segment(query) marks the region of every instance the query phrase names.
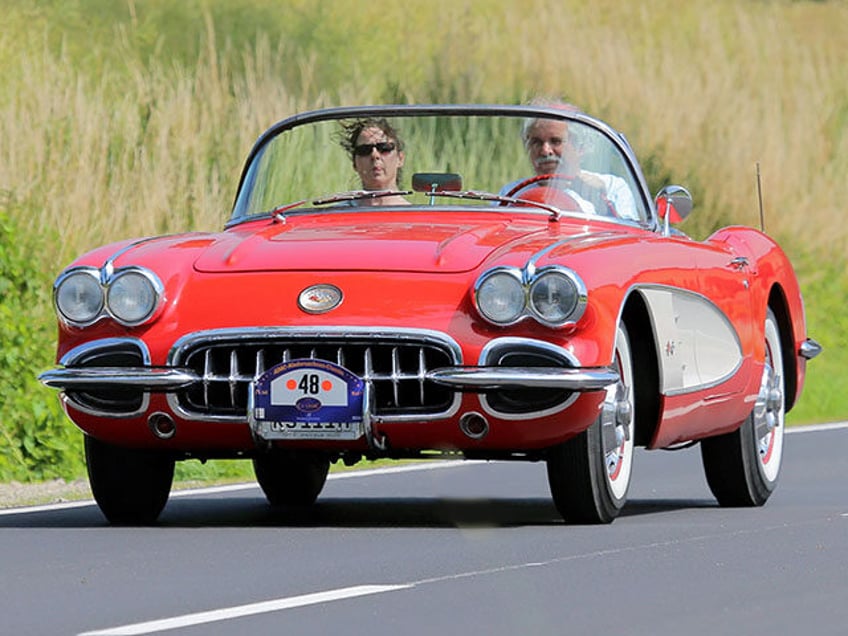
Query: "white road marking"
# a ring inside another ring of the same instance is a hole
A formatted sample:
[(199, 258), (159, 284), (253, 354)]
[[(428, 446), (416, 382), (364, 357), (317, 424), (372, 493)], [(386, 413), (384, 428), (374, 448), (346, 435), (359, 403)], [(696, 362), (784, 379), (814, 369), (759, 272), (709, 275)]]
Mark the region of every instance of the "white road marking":
[(761, 536), (765, 533), (785, 531), (789, 526), (810, 525), (820, 520), (805, 520), (794, 524), (781, 524), (769, 527), (704, 534), (682, 539), (672, 539), (637, 545), (596, 550), (539, 561), (509, 564), (488, 568), (458, 572), (397, 584), (355, 586), (209, 611), (80, 633), (76, 636), (138, 636), (191, 626), (318, 604), (339, 600), (417, 588), (426, 585), (457, 581), (589, 559), (614, 557), (627, 552), (643, 552), (647, 550), (666, 550), (670, 546), (677, 546), (750, 535)]
[[(475, 460), (443, 460), (417, 464), (412, 464), (373, 469), (352, 470), (328, 474), (328, 480), (333, 480), (364, 477), (416, 471), (434, 470), (455, 467), (466, 466), (482, 462)], [(0, 509), (0, 516), (19, 514), (27, 514), (87, 507), (96, 505), (93, 500), (78, 501)], [(175, 498), (244, 491), (259, 488), (256, 482), (171, 491), (170, 498)]]
[(40, 505), (0, 509), (0, 516), (20, 514), (26, 514), (42, 512), (64, 510), (76, 508), (89, 507), (95, 505), (93, 501), (88, 500), (82, 501), (66, 502), (54, 504)]
[[(387, 474), (447, 468), (468, 465), (480, 462), (465, 460), (453, 460), (451, 461), (435, 461), (419, 464), (412, 464), (373, 469), (354, 470), (332, 473), (328, 476), (328, 480), (356, 478)], [(93, 500), (80, 501), (2, 509), (0, 509), (0, 516), (19, 514), (27, 514), (87, 507), (96, 505)], [(258, 488), (257, 483), (243, 483), (204, 488), (171, 491), (170, 497), (174, 498), (243, 491)], [(828, 431), (848, 428), (848, 421), (830, 423), (794, 426), (785, 428), (786, 434), (796, 434)]]
[[(449, 461), (435, 461), (418, 464), (411, 464), (373, 469), (354, 470), (332, 473), (328, 474), (328, 480), (355, 478), (406, 472), (441, 469), (469, 465), (482, 462), (466, 460), (451, 460)], [(80, 501), (2, 509), (0, 509), (0, 516), (37, 513), (86, 507), (97, 505), (93, 500)], [(170, 497), (174, 498), (243, 491), (258, 488), (257, 483), (242, 483), (229, 485), (203, 488), (171, 491)], [(786, 428), (785, 433), (790, 434), (796, 434), (828, 431), (848, 428), (848, 421), (833, 423), (795, 426)]]
[[(672, 541), (620, 549), (606, 550), (557, 558), (546, 561), (510, 565), (478, 571), (464, 572), (407, 583), (379, 585), (361, 585), (212, 610), (81, 633), (77, 636), (130, 636), (157, 633), (181, 628), (341, 600), (367, 596), (414, 588), (421, 585), (443, 581), (460, 579), (531, 567), (539, 567), (570, 560), (610, 555), (622, 551), (642, 549), (709, 539), (722, 534), (693, 537), (684, 541)], [(383, 468), (333, 473), (327, 479), (343, 479), (463, 466), (481, 462), (458, 460), (406, 465)], [(178, 497), (230, 492), (257, 488), (257, 484), (235, 484), (231, 485), (172, 492), (171, 496)], [(28, 513), (82, 507), (94, 505), (92, 501), (83, 501), (5, 510), (0, 510), (0, 515)], [(828, 424), (803, 426), (786, 428), (786, 433), (804, 433), (848, 428), (848, 421)], [(842, 513), (842, 517), (848, 517), (848, 513)], [(730, 534), (745, 534), (744, 531)]]
[(79, 636), (132, 636), (157, 633), (165, 631), (266, 613), (370, 595), (400, 590), (412, 587), (411, 583), (400, 585), (363, 585), (249, 604), (156, 620), (81, 633)]
[(784, 432), (788, 434), (799, 433), (818, 432), (848, 428), (848, 421), (841, 421), (843, 422), (838, 422), (823, 424), (806, 425), (787, 427)]

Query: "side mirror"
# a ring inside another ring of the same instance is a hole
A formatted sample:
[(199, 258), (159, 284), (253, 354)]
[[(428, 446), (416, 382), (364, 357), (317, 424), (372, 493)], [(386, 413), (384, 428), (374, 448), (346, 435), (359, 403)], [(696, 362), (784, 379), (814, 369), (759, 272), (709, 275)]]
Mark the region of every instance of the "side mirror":
[(655, 203), (659, 218), (665, 221), (666, 225), (673, 223), (679, 223), (687, 217), (693, 208), (693, 203), (691, 195), (684, 187), (675, 185), (670, 185), (662, 188), (655, 197)]

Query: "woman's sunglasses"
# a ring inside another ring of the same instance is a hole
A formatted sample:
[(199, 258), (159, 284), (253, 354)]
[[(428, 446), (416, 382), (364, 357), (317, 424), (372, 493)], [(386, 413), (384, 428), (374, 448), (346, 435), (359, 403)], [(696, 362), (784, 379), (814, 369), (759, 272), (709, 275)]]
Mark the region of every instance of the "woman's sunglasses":
[(392, 142), (378, 142), (380, 143), (368, 144), (364, 144), (356, 145), (353, 150), (354, 155), (362, 157), (371, 155), (375, 148), (381, 154), (388, 154), (395, 150), (396, 145)]

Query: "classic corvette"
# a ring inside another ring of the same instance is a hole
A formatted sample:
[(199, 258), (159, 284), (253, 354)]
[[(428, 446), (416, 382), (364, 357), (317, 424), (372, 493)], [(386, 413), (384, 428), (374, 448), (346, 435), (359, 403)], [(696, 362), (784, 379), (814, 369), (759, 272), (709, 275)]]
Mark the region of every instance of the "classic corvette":
[(525, 106), (465, 105), (346, 107), (302, 113), (276, 123), (260, 136), (247, 158), (225, 229), (125, 240), (89, 251), (60, 272), (53, 289), (59, 327), (57, 367), (40, 374), (42, 383), (58, 389), (68, 417), (83, 431), (89, 479), (97, 504), (112, 523), (154, 523), (168, 500), (177, 460), (243, 458), (252, 460), (258, 483), (272, 506), (309, 506), (317, 500), (332, 463), (387, 458), (545, 461), (553, 503), (568, 523), (609, 523), (626, 504), (635, 447), (673, 449), (699, 443), (709, 488), (722, 506), (762, 506), (776, 487), (782, 460), (784, 417), (801, 395), (807, 362), (821, 349), (806, 333), (803, 302), (792, 266), (777, 244), (758, 229), (729, 226), (698, 242), (673, 226), (693, 208), (688, 190), (669, 184), (652, 197), (630, 143), (610, 126), (569, 106), (538, 104)]

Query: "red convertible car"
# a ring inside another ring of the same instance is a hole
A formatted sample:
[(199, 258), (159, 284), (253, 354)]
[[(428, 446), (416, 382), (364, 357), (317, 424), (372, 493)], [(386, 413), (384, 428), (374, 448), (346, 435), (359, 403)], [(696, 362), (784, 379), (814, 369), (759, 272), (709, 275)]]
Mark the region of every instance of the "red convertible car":
[(58, 389), (68, 417), (83, 431), (89, 479), (97, 504), (112, 523), (153, 523), (167, 502), (177, 460), (248, 457), (271, 505), (304, 506), (315, 503), (333, 462), (411, 458), (545, 461), (554, 504), (569, 523), (609, 523), (626, 503), (635, 446), (661, 450), (699, 443), (709, 487), (722, 506), (761, 506), (776, 487), (781, 465), (785, 414), (799, 400), (807, 363), (821, 348), (807, 336), (802, 296), (790, 262), (775, 242), (756, 229), (729, 226), (698, 242), (671, 226), (689, 212), (693, 202), (684, 187), (666, 186), (652, 197), (633, 151), (621, 133), (572, 107), (540, 104), (529, 106), (460, 105), (349, 107), (302, 113), (275, 124), (259, 138), (246, 159), (230, 219), (221, 233), (199, 232), (126, 240), (92, 250), (61, 272), (53, 290), (59, 325), (57, 367), (40, 374), (42, 383)]

